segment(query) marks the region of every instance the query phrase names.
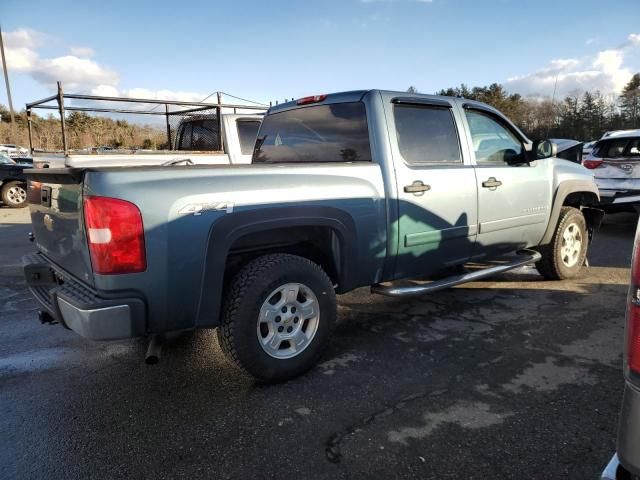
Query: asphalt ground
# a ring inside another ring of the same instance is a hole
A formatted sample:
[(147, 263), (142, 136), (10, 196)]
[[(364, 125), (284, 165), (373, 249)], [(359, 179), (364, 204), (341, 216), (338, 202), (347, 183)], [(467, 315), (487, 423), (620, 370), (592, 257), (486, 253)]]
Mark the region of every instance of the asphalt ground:
[(575, 281), (547, 282), (528, 267), (490, 279), (411, 300), (371, 296), (366, 288), (339, 297), (339, 322), (336, 335), (322, 362), (307, 374), (289, 383), (272, 386), (258, 385), (224, 362), (213, 331), (200, 331), (168, 341), (159, 365), (143, 364), (146, 344), (142, 339), (96, 344), (58, 326), (40, 326), (36, 304), (21, 278), (20, 257), (34, 248), (26, 239), (30, 229), (28, 211), (0, 208), (0, 478), (65, 479), (116, 478), (351, 479), (370, 478), (471, 479), (525, 478), (530, 479), (596, 479), (614, 451), (618, 412), (623, 386), (621, 359), (625, 299), (636, 215), (624, 214), (609, 216), (590, 248), (590, 267)]

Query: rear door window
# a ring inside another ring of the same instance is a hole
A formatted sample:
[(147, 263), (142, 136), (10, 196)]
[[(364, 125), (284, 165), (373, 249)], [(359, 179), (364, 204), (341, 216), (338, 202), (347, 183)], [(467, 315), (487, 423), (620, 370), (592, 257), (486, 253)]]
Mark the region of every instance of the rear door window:
[(261, 125), (252, 160), (253, 163), (314, 163), (371, 161), (368, 128), (365, 108), (363, 102), (349, 102), (298, 108), (267, 115)]
[(438, 164), (445, 163), (462, 163), (458, 136), (453, 116), (450, 108), (443, 108), (406, 105), (395, 105), (394, 110), (394, 117), (399, 150), (405, 161), (411, 164), (434, 163)]
[(244, 155), (251, 155), (253, 151), (261, 121), (239, 120), (237, 122), (237, 128), (241, 152)]

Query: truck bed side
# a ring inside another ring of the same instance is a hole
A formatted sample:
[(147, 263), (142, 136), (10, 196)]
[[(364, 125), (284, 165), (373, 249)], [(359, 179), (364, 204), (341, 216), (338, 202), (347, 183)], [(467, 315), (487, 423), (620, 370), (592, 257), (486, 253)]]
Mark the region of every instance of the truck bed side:
[(96, 290), (107, 292), (141, 289), (141, 295), (149, 300), (149, 331), (164, 331), (217, 324), (226, 262), (233, 261), (234, 255), (251, 254), (252, 249), (277, 248), (287, 241), (287, 237), (299, 239), (301, 234), (311, 245), (320, 241), (327, 231), (335, 233), (325, 241), (334, 243), (336, 281), (339, 291), (370, 284), (372, 279), (379, 279), (386, 254), (386, 209), (382, 176), (378, 165), (370, 163), (332, 165), (259, 166), (98, 169), (85, 171), (84, 195), (108, 196), (130, 201), (138, 206), (143, 215), (148, 270), (142, 273), (126, 275), (93, 275)]

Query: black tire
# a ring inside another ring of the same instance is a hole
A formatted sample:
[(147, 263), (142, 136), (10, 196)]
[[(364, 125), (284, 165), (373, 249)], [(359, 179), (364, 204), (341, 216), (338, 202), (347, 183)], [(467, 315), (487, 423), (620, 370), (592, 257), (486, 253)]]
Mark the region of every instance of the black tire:
[[(226, 357), (239, 368), (262, 382), (280, 382), (299, 376), (314, 365), (326, 348), (334, 331), (337, 313), (335, 292), (329, 278), (320, 266), (305, 258), (288, 254), (270, 254), (255, 259), (242, 268), (235, 276), (225, 295), (221, 326), (217, 330), (219, 342)], [(259, 340), (259, 327), (258, 320), (261, 310), (273, 292), (282, 286), (296, 282), (310, 290), (317, 299), (319, 311), (317, 323), (312, 337), (296, 356), (289, 358), (276, 358), (267, 352)]]
[[(580, 210), (572, 207), (562, 207), (556, 228), (550, 243), (540, 247), (538, 249), (542, 256), (541, 260), (536, 263), (536, 267), (538, 271), (545, 279), (554, 280), (559, 280), (573, 278), (579, 274), (585, 261), (588, 247), (588, 238), (586, 224), (583, 214)], [(579, 235), (581, 240), (580, 253), (573, 257), (564, 254), (562, 249), (566, 246), (566, 242), (563, 236), (568, 228), (571, 228), (570, 234)]]
[(25, 183), (20, 181), (10, 181), (3, 185), (0, 191), (0, 195), (4, 204), (11, 208), (21, 208), (27, 206), (27, 187)]

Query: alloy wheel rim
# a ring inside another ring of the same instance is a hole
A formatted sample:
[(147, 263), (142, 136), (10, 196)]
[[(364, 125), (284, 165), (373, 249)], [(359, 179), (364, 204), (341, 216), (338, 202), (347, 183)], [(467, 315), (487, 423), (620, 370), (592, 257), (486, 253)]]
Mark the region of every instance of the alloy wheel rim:
[(560, 251), (562, 262), (568, 267), (574, 267), (579, 260), (582, 249), (583, 239), (581, 230), (576, 223), (572, 223), (566, 227), (562, 235), (562, 243)]
[(273, 290), (267, 297), (260, 310), (257, 325), (257, 335), (259, 343), (264, 351), (273, 358), (282, 359), (288, 359), (297, 356), (310, 345), (317, 332), (320, 319), (320, 310), (317, 298), (311, 289), (302, 283), (287, 283)]
[(26, 190), (18, 186), (14, 186), (8, 189), (7, 196), (12, 203), (17, 204), (24, 203), (27, 197)]

